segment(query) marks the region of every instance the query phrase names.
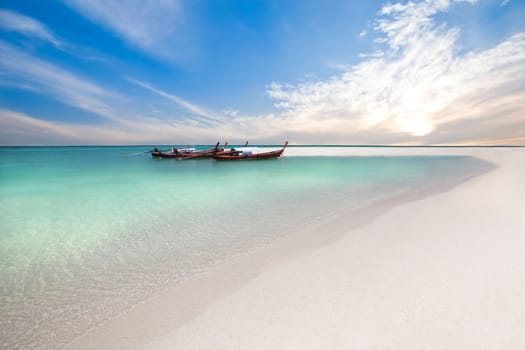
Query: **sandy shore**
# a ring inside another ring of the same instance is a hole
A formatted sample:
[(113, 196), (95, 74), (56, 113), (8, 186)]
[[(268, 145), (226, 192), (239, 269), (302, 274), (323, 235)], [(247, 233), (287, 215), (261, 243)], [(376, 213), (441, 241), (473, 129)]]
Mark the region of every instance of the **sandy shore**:
[(335, 148), (323, 149), (289, 148), (286, 155), (471, 155), (496, 164), (498, 168), (461, 184), (451, 190), (402, 201), (396, 205), (386, 204), (384, 208), (368, 208), (366, 213), (354, 212), (351, 217), (314, 228), (324, 235), (305, 234), (299, 242), (294, 236), (267, 250), (237, 259), (181, 286), (171, 288), (77, 340), (69, 348), (225, 349), (525, 349), (525, 176), (525, 148)]

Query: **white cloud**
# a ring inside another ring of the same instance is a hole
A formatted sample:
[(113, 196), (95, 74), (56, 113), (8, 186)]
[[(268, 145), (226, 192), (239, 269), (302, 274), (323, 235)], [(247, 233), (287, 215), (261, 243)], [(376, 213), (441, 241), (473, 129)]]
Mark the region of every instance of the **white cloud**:
[(261, 115), (244, 115), (234, 110), (217, 113), (134, 78), (129, 81), (181, 107), (190, 113), (190, 117), (181, 118), (163, 110), (158, 110), (153, 118), (134, 119), (129, 122), (118, 117), (114, 110), (114, 94), (91, 82), (26, 54), (0, 40), (0, 84), (24, 86), (51, 95), (67, 104), (101, 115), (111, 121), (102, 128), (84, 125), (47, 122), (11, 111), (0, 113), (0, 137), (5, 145), (8, 135), (2, 135), (7, 129), (20, 136), (17, 144), (32, 143), (31, 135), (39, 137), (38, 129), (44, 130), (43, 135), (53, 136), (58, 144), (200, 143), (219, 139), (232, 142), (248, 139), (255, 142), (281, 142), (285, 139), (302, 143), (403, 144), (525, 144), (525, 33), (517, 33), (492, 48), (464, 53), (459, 50), (460, 30), (436, 22), (435, 15), (449, 10), (456, 1), (439, 0), (384, 5), (374, 26), (384, 44), (384, 49), (361, 57), (361, 62), (353, 66), (344, 66), (344, 70), (326, 80), (311, 78), (300, 84), (272, 83), (268, 88), (268, 95), (275, 100), (280, 112)]
[[(204, 128), (199, 125), (193, 125), (189, 122), (181, 124), (169, 122), (165, 120), (151, 118), (140, 120), (136, 120), (132, 123), (124, 124), (109, 123), (102, 126), (43, 120), (20, 112), (0, 109), (0, 145), (87, 145), (110, 144), (114, 145), (145, 144), (177, 144), (200, 143), (206, 142), (213, 143), (217, 141), (244, 142), (245, 137), (254, 135), (254, 139), (262, 140), (266, 137), (276, 136), (268, 126), (262, 125), (254, 134), (251, 129), (252, 125), (248, 126), (241, 122), (237, 125), (231, 123), (222, 125), (215, 128)], [(267, 117), (254, 118), (256, 123), (263, 123)], [(276, 140), (281, 143), (281, 138)]]
[(92, 21), (112, 30), (118, 36), (134, 46), (156, 56), (170, 56), (174, 36), (180, 20), (180, 6), (179, 1), (171, 0), (150, 1), (134, 0), (123, 1), (115, 0), (64, 0), (68, 5)]
[(15, 32), (30, 38), (41, 40), (51, 44), (57, 49), (84, 60), (103, 61), (107, 61), (107, 57), (104, 55), (91, 48), (81, 47), (76, 45), (72, 45), (56, 36), (46, 25), (32, 18), (12, 11), (0, 9), (0, 30)]
[[(239, 117), (233, 112), (227, 117), (191, 103), (179, 97), (142, 82), (130, 79), (134, 83), (182, 107), (193, 115), (182, 118), (169, 112), (156, 111), (157, 118), (131, 116), (118, 109), (118, 101), (122, 102), (125, 98), (105, 89), (97, 84), (47, 62), (29, 55), (18, 48), (0, 40), (0, 85), (25, 89), (52, 97), (66, 104), (103, 117), (107, 122), (97, 125), (89, 125), (88, 119), (84, 124), (47, 121), (15, 111), (4, 110), (0, 111), (0, 143), (6, 145), (62, 144), (110, 144), (163, 143), (170, 144), (174, 142), (187, 143), (203, 142), (204, 139), (214, 143), (218, 137), (223, 140), (244, 139), (245, 135), (271, 135), (267, 126), (262, 125), (255, 133), (251, 131), (251, 125), (256, 125), (265, 118), (251, 117)], [(127, 120), (119, 116), (126, 115)]]
[(2, 132), (2, 142), (9, 144), (17, 144), (16, 139), (29, 137), (33, 139), (35, 135), (38, 135), (39, 141), (49, 141), (50, 138), (56, 138), (56, 137), (69, 139), (75, 137), (75, 134), (68, 129), (54, 123), (32, 118), (22, 113), (9, 110), (0, 110), (0, 124)]
[(233, 117), (237, 117), (239, 114), (239, 110), (235, 109), (226, 109), (222, 111), (223, 114), (229, 116)]
[(48, 27), (36, 20), (12, 11), (0, 9), (0, 29), (22, 33), (27, 36), (39, 38), (40, 39), (49, 42), (58, 48), (61, 48), (62, 44), (60, 40), (59, 41)]
[(351, 70), (351, 66), (347, 64), (343, 63), (333, 63), (331, 62), (327, 64), (329, 68), (339, 71), (343, 71), (343, 72)]
[(525, 33), (518, 33), (491, 49), (460, 54), (458, 48), (459, 30), (435, 23), (434, 15), (447, 10), (457, 1), (442, 0), (389, 4), (383, 7), (375, 28), (385, 44), (385, 50), (368, 57), (348, 71), (327, 79), (295, 85), (276, 83), (271, 84), (268, 89), (268, 95), (277, 101), (276, 106), (283, 110), (282, 117), (293, 126), (291, 131), (302, 132), (308, 137), (308, 130), (312, 130), (309, 139), (321, 142), (367, 143), (461, 143), (476, 137), (491, 140), (491, 132), (498, 128), (497, 140), (515, 139), (516, 129), (523, 131), (525, 124)]
[(509, 2), (510, 4), (510, 0), (502, 0), (500, 4), (501, 8), (502, 7), (506, 6)]
[(130, 136), (129, 132), (113, 128), (103, 128), (86, 125), (50, 121), (38, 119), (16, 111), (0, 109), (0, 144), (5, 145), (75, 145), (98, 144), (125, 144), (130, 141)]
[(214, 112), (210, 111), (205, 108), (189, 102), (184, 99), (180, 97), (166, 92), (151, 85), (147, 83), (136, 80), (137, 79), (128, 78), (128, 82), (129, 81), (145, 89), (150, 91), (175, 103), (191, 113), (199, 117), (200, 122), (206, 125), (213, 124), (224, 121), (224, 118), (220, 115)]
[(29, 55), (17, 48), (1, 40), (0, 41), (0, 85), (15, 86), (23, 89), (28, 88), (33, 91), (37, 91), (43, 94), (49, 95), (68, 105), (93, 113), (110, 120), (121, 123), (128, 122), (116, 115), (108, 103), (103, 100), (119, 97), (114, 93), (110, 92), (95, 83), (75, 75), (54, 65)]
[(377, 52), (369, 53), (362, 53), (358, 54), (358, 57), (362, 59), (371, 58), (379, 58), (384, 56), (386, 54), (382, 51), (375, 51)]

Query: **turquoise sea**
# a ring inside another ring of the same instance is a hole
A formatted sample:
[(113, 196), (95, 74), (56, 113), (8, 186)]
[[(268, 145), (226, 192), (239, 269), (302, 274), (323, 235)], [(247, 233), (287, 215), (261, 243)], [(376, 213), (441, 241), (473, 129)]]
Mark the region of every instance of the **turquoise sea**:
[(488, 164), (471, 157), (285, 157), (272, 160), (244, 162), (220, 162), (209, 160), (154, 159), (144, 152), (152, 147), (2, 147), (0, 153), (0, 349), (55, 348), (65, 345), (91, 328), (116, 315), (171, 283), (179, 283), (186, 278), (232, 257), (271, 243), (343, 208), (347, 210), (404, 193), (429, 189), (441, 183), (458, 182), (488, 169)]

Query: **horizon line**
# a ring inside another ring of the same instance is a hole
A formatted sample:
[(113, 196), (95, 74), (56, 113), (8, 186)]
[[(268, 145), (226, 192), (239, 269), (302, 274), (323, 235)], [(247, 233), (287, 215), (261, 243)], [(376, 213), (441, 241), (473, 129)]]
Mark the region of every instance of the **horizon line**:
[[(288, 147), (357, 147), (374, 147), (397, 148), (520, 148), (525, 147), (525, 145), (458, 145), (451, 144), (449, 145), (396, 145), (374, 144), (288, 144)], [(114, 145), (108, 144), (98, 145), (94, 144), (78, 145), (0, 145), (0, 148), (13, 148), (36, 147), (151, 147), (149, 146), (156, 147), (187, 146), (204, 146), (215, 145), (213, 144), (200, 144), (182, 143), (180, 144), (127, 144), (123, 145), (115, 144)], [(274, 143), (270, 144), (262, 143), (255, 143), (248, 146), (281, 146), (283, 145)], [(235, 146), (239, 146), (243, 144), (229, 143), (227, 145)]]

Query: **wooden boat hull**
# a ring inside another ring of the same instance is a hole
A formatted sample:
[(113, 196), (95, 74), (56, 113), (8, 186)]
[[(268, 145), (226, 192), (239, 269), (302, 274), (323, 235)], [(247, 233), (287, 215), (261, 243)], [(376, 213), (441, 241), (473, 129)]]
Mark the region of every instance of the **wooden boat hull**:
[(233, 150), (228, 150), (230, 151), (223, 150), (225, 151), (220, 151), (215, 153), (214, 155), (221, 156), (227, 155), (231, 155), (236, 156), (241, 154), (242, 152), (243, 151)]
[(212, 149), (188, 152), (182, 152), (177, 151), (173, 152), (155, 151), (151, 152), (152, 157), (161, 158), (199, 159), (213, 158), (220, 161), (253, 160), (257, 160), (277, 158), (281, 156), (288, 145), (288, 141), (286, 141), (282, 149), (274, 151), (255, 154), (243, 154), (242, 151), (236, 150), (231, 150), (219, 149), (218, 144)]
[(277, 158), (282, 155), (287, 146), (288, 142), (285, 143), (282, 149), (274, 151), (255, 154), (243, 155), (242, 153), (237, 155), (222, 155), (218, 154), (211, 157), (214, 159), (220, 161), (230, 161), (253, 160), (257, 160)]
[(179, 158), (181, 154), (179, 153), (174, 153), (170, 152), (168, 153), (158, 152), (158, 155), (153, 155), (153, 153), (152, 152), (152, 156), (160, 158)]
[(203, 152), (199, 153), (195, 152), (196, 153), (181, 154), (180, 157), (182, 159), (202, 159), (211, 158), (214, 154), (214, 152)]
[(214, 148), (205, 150), (193, 151), (183, 151), (175, 150), (174, 152), (152, 151), (151, 154), (153, 157), (164, 158), (173, 158), (190, 159), (194, 159), (211, 158), (212, 155), (216, 153), (225, 150), (219, 148), (219, 141)]

